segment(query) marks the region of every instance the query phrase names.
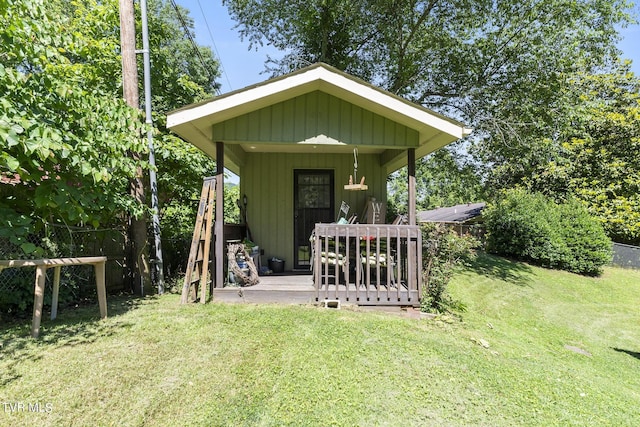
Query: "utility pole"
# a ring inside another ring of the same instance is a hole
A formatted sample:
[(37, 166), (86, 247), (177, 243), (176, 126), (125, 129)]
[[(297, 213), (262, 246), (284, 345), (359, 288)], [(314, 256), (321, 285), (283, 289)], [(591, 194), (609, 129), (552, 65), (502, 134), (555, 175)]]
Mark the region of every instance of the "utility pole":
[(147, 133), (149, 152), (151, 200), (155, 255), (155, 264), (158, 294), (164, 294), (164, 288), (163, 259), (161, 245), (161, 240), (157, 180), (155, 166), (155, 153), (153, 139), (153, 127), (151, 97), (150, 54), (148, 31), (147, 6), (147, 0), (140, 0), (142, 28), (144, 73), (145, 120), (148, 127)]
[[(135, 17), (133, 0), (119, 0), (122, 62), (123, 70), (123, 93), (125, 101), (132, 108), (139, 109), (138, 82), (135, 43)], [(133, 265), (134, 291), (143, 296), (151, 290), (151, 286), (147, 238), (146, 218), (140, 218), (131, 217), (129, 227), (130, 238), (133, 242)], [(142, 169), (138, 166), (135, 177), (130, 182), (130, 193), (140, 205), (145, 204), (145, 198)], [(136, 161), (140, 161), (141, 157), (139, 153), (130, 153)]]

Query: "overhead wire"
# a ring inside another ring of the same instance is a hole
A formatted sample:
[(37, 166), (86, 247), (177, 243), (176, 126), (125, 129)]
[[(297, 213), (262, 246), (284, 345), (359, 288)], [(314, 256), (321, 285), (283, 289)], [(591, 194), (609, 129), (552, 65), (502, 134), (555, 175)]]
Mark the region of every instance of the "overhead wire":
[[(171, 3), (175, 11), (177, 16), (183, 27), (183, 29), (189, 40), (196, 54), (200, 60), (204, 68), (209, 74), (210, 79), (215, 81), (215, 76), (216, 74), (209, 64), (208, 65), (198, 47), (189, 28), (176, 3), (175, 0), (171, 0)], [(222, 94), (217, 86), (215, 89), (218, 95)]]
[(228, 85), (230, 90), (233, 90), (228, 75), (224, 66), (222, 62), (222, 59), (220, 55), (211, 30), (207, 20), (202, 6), (200, 0), (197, 0), (198, 5), (202, 14), (204, 22), (209, 34), (215, 52), (218, 58), (219, 63)]

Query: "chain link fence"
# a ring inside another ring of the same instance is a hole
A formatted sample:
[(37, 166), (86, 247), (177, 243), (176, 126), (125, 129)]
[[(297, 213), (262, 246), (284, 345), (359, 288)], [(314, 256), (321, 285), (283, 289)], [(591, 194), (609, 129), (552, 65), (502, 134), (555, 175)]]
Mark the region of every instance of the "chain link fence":
[[(41, 248), (43, 252), (30, 256), (24, 254), (20, 247), (7, 238), (0, 238), (0, 259), (14, 259), (95, 256), (107, 256), (106, 275), (107, 290), (111, 293), (129, 290), (128, 272), (126, 260), (126, 234), (124, 230), (112, 229), (99, 230), (55, 225), (46, 225), (41, 232), (32, 234), (27, 237), (27, 242)], [(6, 268), (0, 271), (0, 312), (10, 313), (26, 312), (32, 303), (34, 288), (34, 268)], [(96, 299), (96, 293), (93, 266), (79, 265), (61, 268), (59, 300), (62, 304)], [(50, 305), (53, 270), (48, 268), (45, 293), (45, 305)]]
[[(127, 260), (129, 246), (126, 229), (90, 229), (78, 227), (70, 227), (48, 224), (41, 232), (28, 235), (26, 242), (42, 248), (43, 252), (31, 256), (25, 255), (19, 245), (13, 243), (8, 238), (0, 237), (0, 259), (14, 259), (95, 256), (107, 256), (106, 283), (108, 294), (132, 292), (133, 281)], [(28, 312), (33, 300), (35, 268), (6, 268), (0, 271), (0, 318), (3, 313)], [(94, 272), (92, 266), (81, 265), (62, 268), (59, 297), (61, 304), (96, 299)], [(166, 282), (170, 282), (184, 273), (191, 243), (190, 235), (183, 238), (162, 239), (164, 276)], [(48, 268), (45, 293), (45, 305), (50, 305), (53, 270)], [(156, 263), (151, 259), (153, 284), (157, 283)], [(153, 251), (150, 245), (150, 253), (153, 258)]]
[(618, 266), (628, 268), (640, 268), (640, 247), (617, 243), (613, 243), (613, 257), (612, 264)]
[[(164, 284), (165, 292), (180, 292), (183, 278), (186, 269), (191, 243), (191, 237), (162, 239), (163, 273), (164, 271)], [(153, 264), (152, 273), (157, 275), (157, 267)], [(152, 283), (157, 284), (155, 275)]]

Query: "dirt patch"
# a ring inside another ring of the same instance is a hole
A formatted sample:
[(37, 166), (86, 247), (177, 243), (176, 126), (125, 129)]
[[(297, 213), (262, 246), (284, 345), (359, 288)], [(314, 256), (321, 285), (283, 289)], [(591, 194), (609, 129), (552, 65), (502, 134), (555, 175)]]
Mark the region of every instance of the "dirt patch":
[(566, 349), (574, 352), (580, 354), (590, 357), (592, 357), (591, 353), (579, 347), (570, 345), (565, 345), (564, 348)]

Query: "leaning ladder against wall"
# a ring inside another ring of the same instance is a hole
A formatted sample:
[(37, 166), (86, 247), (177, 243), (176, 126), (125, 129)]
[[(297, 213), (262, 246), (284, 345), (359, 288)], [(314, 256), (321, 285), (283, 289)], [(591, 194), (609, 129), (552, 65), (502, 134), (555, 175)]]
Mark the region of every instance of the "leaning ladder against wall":
[(206, 177), (203, 181), (203, 186), (196, 219), (182, 293), (181, 303), (185, 303), (197, 300), (199, 290), (199, 298), (201, 303), (206, 303), (206, 291), (209, 280), (209, 256), (211, 244), (212, 232), (212, 225), (214, 217), (214, 211), (216, 187), (216, 177)]

